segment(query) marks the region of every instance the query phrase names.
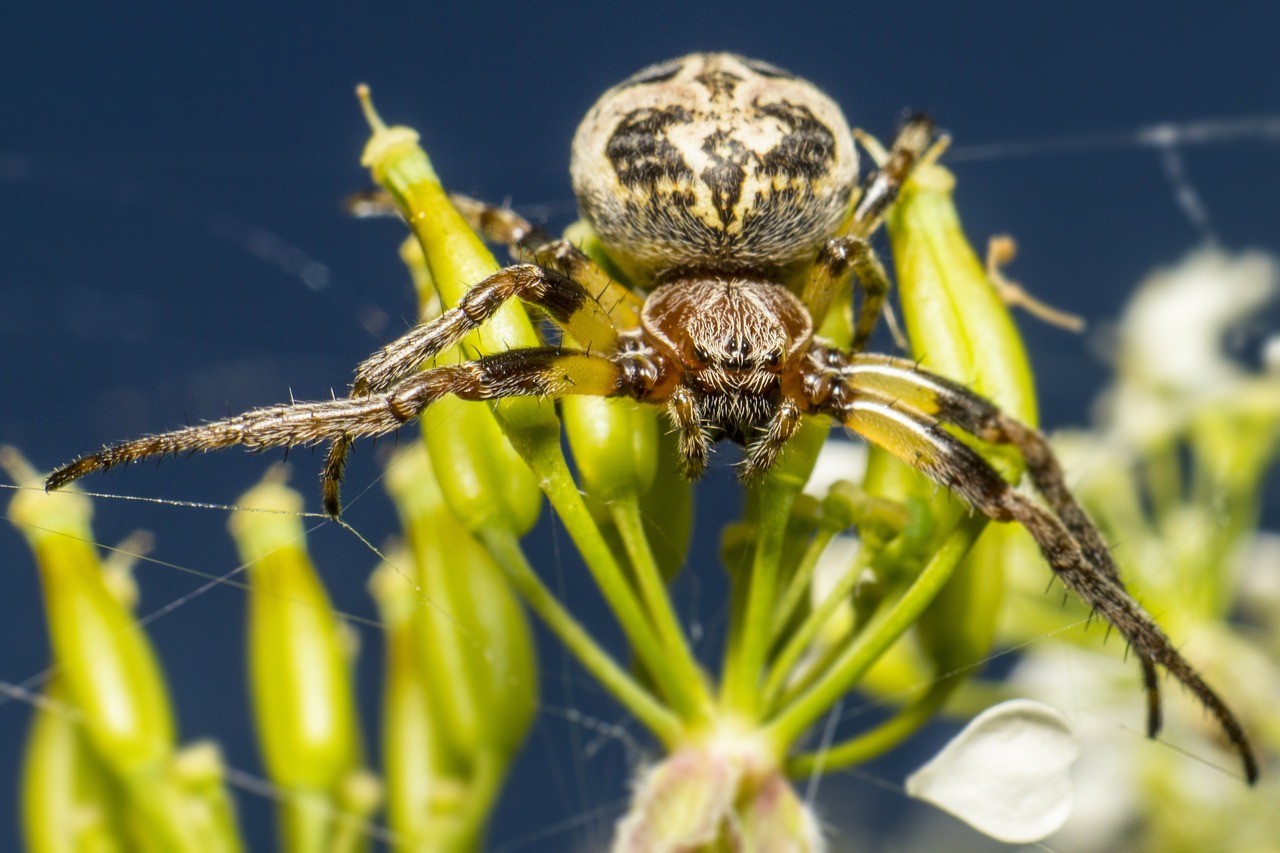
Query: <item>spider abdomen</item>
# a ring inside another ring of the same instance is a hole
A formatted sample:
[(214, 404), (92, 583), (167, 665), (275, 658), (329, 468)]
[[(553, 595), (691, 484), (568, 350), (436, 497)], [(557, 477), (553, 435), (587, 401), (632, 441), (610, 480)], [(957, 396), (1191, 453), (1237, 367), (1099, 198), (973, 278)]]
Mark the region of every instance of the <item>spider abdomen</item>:
[(857, 161), (851, 133), (839, 107), (813, 85), (767, 64), (730, 54), (694, 54), (647, 68), (603, 94), (579, 126), (573, 145), (571, 172), (579, 205), (614, 260), (639, 283), (649, 283), (676, 271), (702, 268), (727, 272), (774, 270), (808, 262), (845, 216), (857, 176)]

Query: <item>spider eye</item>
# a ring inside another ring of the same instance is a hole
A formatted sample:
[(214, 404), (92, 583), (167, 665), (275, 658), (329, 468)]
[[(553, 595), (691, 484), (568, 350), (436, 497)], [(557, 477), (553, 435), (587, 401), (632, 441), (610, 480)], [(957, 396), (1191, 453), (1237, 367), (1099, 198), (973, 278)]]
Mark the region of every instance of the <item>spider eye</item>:
[(766, 356), (765, 362), (766, 368), (773, 370), (778, 368), (782, 365), (784, 354), (782, 349), (775, 349)]
[(700, 369), (707, 366), (711, 360), (711, 355), (706, 349), (699, 345), (690, 342), (685, 347), (685, 360), (688, 366), (696, 369)]

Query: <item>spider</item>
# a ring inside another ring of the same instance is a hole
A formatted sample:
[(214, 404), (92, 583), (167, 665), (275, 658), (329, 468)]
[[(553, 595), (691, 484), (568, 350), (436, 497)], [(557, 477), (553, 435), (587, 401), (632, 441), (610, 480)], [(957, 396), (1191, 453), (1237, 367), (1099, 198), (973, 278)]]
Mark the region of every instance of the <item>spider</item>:
[[(962, 385), (923, 370), (911, 360), (863, 352), (885, 302), (889, 279), (869, 241), (934, 138), (932, 123), (922, 115), (906, 120), (883, 161), (860, 181), (853, 133), (836, 104), (810, 83), (769, 64), (730, 54), (692, 54), (646, 68), (603, 94), (579, 126), (572, 145), (571, 175), (579, 206), (612, 262), (637, 288), (622, 286), (574, 244), (549, 238), (509, 211), (458, 198), (459, 209), (485, 235), (534, 261), (508, 266), (473, 286), (454, 308), (413, 329), (357, 366), (350, 398), (267, 407), (225, 419), (107, 446), (53, 472), (46, 487), (55, 490), (91, 473), (151, 456), (241, 445), (253, 450), (330, 442), (323, 475), (325, 507), (335, 517), (346, 457), (355, 438), (395, 432), (444, 396), (483, 401), (524, 395), (627, 397), (663, 408), (675, 428), (684, 471), (691, 480), (704, 473), (712, 443), (725, 438), (745, 446), (742, 477), (749, 480), (770, 469), (804, 417), (825, 415), (894, 454), (996, 521), (1020, 523), (1031, 533), (1054, 573), (1126, 638), (1141, 662), (1148, 701), (1148, 734), (1154, 737), (1162, 723), (1157, 664), (1190, 689), (1215, 718), (1242, 758), (1246, 779), (1253, 784), (1259, 768), (1241, 724), (1125, 588), (1102, 536), (1075, 499), (1045, 438)], [(580, 347), (526, 347), (422, 371), (421, 366), (480, 326), (511, 298), (537, 307)], [(949, 429), (1017, 449), (1042, 503), (1023, 494)], [(814, 336), (852, 275), (863, 291), (849, 351)]]

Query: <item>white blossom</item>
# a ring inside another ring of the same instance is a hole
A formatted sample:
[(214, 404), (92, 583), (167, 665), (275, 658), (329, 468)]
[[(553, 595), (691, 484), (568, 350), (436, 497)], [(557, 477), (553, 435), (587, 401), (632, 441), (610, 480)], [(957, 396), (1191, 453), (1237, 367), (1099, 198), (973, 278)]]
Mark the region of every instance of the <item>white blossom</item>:
[(1125, 311), (1117, 331), (1117, 363), (1119, 378), (1104, 399), (1103, 414), (1117, 434), (1140, 447), (1157, 442), (1178, 430), (1199, 403), (1226, 394), (1248, 374), (1244, 366), (1229, 356), (1227, 345), (1230, 333), (1280, 294), (1280, 263), (1260, 251), (1232, 255), (1213, 247), (1194, 252), (1177, 265), (1154, 272), (1141, 285)]
[(1062, 714), (1045, 704), (1019, 699), (998, 704), (977, 716), (932, 759), (906, 780), (906, 793), (947, 811), (985, 834), (1007, 843), (1025, 843), (1040, 840), (1060, 828), (1072, 812), (1074, 793), (1069, 771), (1079, 752), (1075, 737)]

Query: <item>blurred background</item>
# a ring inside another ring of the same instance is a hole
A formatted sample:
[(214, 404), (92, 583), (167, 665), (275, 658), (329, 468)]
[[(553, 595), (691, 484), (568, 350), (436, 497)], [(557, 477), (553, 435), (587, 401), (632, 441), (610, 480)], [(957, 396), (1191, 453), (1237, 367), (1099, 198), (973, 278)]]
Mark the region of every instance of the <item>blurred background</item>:
[[(367, 134), (352, 88), (367, 81), (387, 122), (415, 126), (447, 187), (513, 207), (558, 229), (575, 216), (566, 168), (576, 122), (603, 89), (649, 63), (696, 50), (730, 50), (773, 62), (813, 80), (842, 105), (850, 121), (887, 140), (906, 109), (927, 110), (953, 134), (958, 206), (975, 246), (997, 233), (1015, 234), (1022, 251), (1008, 273), (1043, 299), (1090, 320), (1083, 337), (1022, 318), (1050, 427), (1082, 423), (1105, 374), (1106, 326), (1143, 274), (1214, 238), (1228, 248), (1280, 249), (1280, 133), (1162, 150), (1137, 144), (1139, 129), (1158, 124), (1280, 115), (1280, 73), (1274, 56), (1280, 9), (1270, 4), (1071, 3), (687, 4), (615, 2), (604, 4), (371, 4), (363, 12), (302, 3), (169, 5), (9, 4), (0, 42), (0, 435), (45, 470), (101, 443), (280, 401), (343, 393), (355, 362), (413, 322), (413, 292), (395, 252), (404, 228), (392, 220), (350, 221), (340, 202), (370, 182), (357, 160)], [(499, 850), (601, 849), (624, 802), (635, 749), (605, 727), (620, 722), (617, 711), (543, 635), (543, 716), (518, 763), (489, 840)], [(241, 591), (214, 585), (150, 625), (177, 702), (183, 740), (215, 737), (236, 769), (260, 776), (244, 691)], [(156, 559), (138, 570), (143, 614), (189, 596), (207, 582), (186, 570), (222, 576), (237, 566), (223, 510), (106, 498), (97, 501), (97, 538), (110, 545), (139, 527), (157, 534)], [(221, 505), (235, 500), (275, 459), (230, 452), (94, 477), (83, 484), (89, 491)], [(18, 532), (0, 527), (0, 680), (17, 684), (44, 669), (47, 653), (37, 576)], [(722, 466), (701, 489), (697, 549), (679, 589), (681, 613), (708, 637), (724, 630), (717, 529), (737, 507), (707, 497), (732, 483)], [(373, 616), (364, 583), (376, 558), (347, 531), (319, 523), (310, 546), (341, 611)], [(346, 520), (375, 544), (395, 528), (372, 448), (361, 446), (348, 475)], [(836, 825), (899, 820), (898, 795), (845, 775), (824, 783), (820, 811)], [(16, 849), (17, 758), (31, 709), (0, 696), (0, 849)], [(546, 578), (589, 612), (593, 602), (566, 538), (546, 512), (527, 550)], [(378, 633), (363, 627), (360, 672), (368, 748), (375, 749)], [(272, 802), (241, 790), (242, 823), (254, 849), (272, 848)], [(295, 483), (318, 510), (318, 454), (291, 455)], [(894, 781), (936, 748), (934, 740), (871, 769)]]

